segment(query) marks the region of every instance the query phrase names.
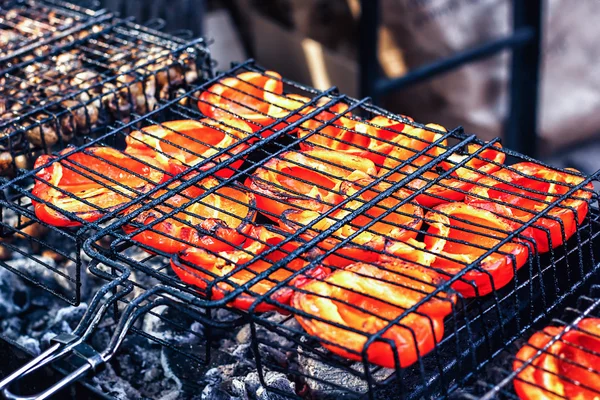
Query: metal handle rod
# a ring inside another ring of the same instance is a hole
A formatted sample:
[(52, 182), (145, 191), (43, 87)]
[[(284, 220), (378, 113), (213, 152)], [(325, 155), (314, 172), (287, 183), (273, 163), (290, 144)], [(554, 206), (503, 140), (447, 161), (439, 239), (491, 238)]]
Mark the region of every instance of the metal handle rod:
[[(67, 376), (61, 380), (56, 384), (47, 389), (41, 393), (31, 396), (20, 396), (13, 393), (9, 391), (8, 386), (2, 390), (2, 393), (6, 399), (11, 400), (42, 400), (47, 399), (51, 396), (62, 390), (82, 377), (91, 369), (92, 369), (92, 365), (86, 363), (75, 371)], [(37, 367), (31, 371), (35, 370), (40, 367)]]
[[(57, 343), (0, 382), (0, 390), (5, 399), (12, 400), (41, 400), (46, 399), (83, 377), (91, 370), (111, 360), (120, 347), (131, 327), (139, 317), (158, 306), (167, 304), (174, 300), (184, 300), (194, 303), (194, 298), (188, 294), (163, 285), (157, 285), (131, 301), (124, 310), (109, 344), (101, 353), (84, 342), (91, 335), (108, 308), (112, 303), (131, 291), (132, 286), (130, 282), (125, 282), (125, 288), (112, 296), (100, 306), (92, 318), (84, 316), (77, 329), (82, 332), (78, 334), (61, 334), (54, 338)], [(10, 391), (10, 386), (20, 379), (35, 372), (47, 365), (70, 354), (78, 355), (85, 363), (77, 369), (52, 386), (41, 392), (30, 396), (19, 396)], [(104, 296), (106, 288), (114, 287), (116, 281), (122, 281), (124, 275), (104, 286), (97, 296)], [(142, 303), (163, 292), (169, 295), (160, 297), (142, 305)], [(89, 325), (85, 326), (87, 320)]]

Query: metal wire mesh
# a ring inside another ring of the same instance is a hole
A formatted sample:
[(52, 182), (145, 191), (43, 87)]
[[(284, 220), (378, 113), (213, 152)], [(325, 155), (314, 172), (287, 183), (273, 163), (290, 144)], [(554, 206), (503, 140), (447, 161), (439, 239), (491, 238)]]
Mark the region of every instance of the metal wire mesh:
[(105, 13), (103, 10), (98, 11), (58, 0), (18, 0), (4, 2), (0, 7), (0, 60), (5, 61), (26, 49), (50, 43), (84, 27), (95, 18)]
[[(425, 126), (388, 113), (368, 103), (337, 95), (334, 91), (318, 92), (291, 83), (248, 62), (138, 120), (118, 125), (110, 135), (129, 149), (130, 158), (148, 152), (163, 162), (167, 178), (118, 208), (97, 210), (119, 218), (105, 227), (81, 220), (99, 231), (83, 245), (89, 255), (113, 267), (125, 266), (154, 278), (168, 287), (198, 296), (205, 308), (233, 307), (250, 318), (255, 332), (258, 326), (272, 330), (283, 340), (275, 342), (252, 338), (260, 379), (266, 369), (282, 371), (298, 380), (297, 388), (310, 387), (340, 395), (376, 397), (391, 388), (397, 396), (447, 395), (511, 340), (554, 309), (597, 270), (598, 196), (591, 186), (599, 177), (558, 170), (501, 147), (497, 141), (484, 143), (458, 129), (448, 132), (438, 126)], [(193, 129), (165, 122), (177, 119), (200, 119), (206, 127), (215, 116), (225, 122), (216, 129)], [(275, 346), (292, 359), (284, 366), (264, 354)], [(114, 190), (114, 183), (97, 182), (104, 190)], [(272, 311), (291, 316), (273, 321)], [(353, 386), (334, 376), (353, 377)], [(74, 221), (77, 217), (56, 209)], [(64, 194), (81, 202), (75, 193)], [(325, 365), (331, 371), (319, 376)], [(302, 90), (303, 97), (289, 95)]]
[(207, 77), (211, 70), (210, 59), (202, 40), (187, 41), (167, 36), (132, 23), (113, 18), (96, 25), (93, 32), (86, 32), (81, 38), (75, 37), (68, 45), (47, 55), (17, 64), (6, 70), (1, 78), (0, 95), (0, 121), (3, 175), (12, 175), (20, 168), (30, 167), (38, 153), (60, 148), (73, 141), (75, 135), (91, 135), (94, 128), (105, 125), (116, 118), (123, 120), (129, 118), (133, 112), (145, 112), (155, 107), (158, 100), (168, 100), (178, 89), (182, 89)]
[(498, 355), (482, 374), (478, 375), (475, 385), (468, 388), (461, 398), (474, 399), (528, 399), (536, 396), (555, 399), (564, 398), (580, 398), (591, 399), (599, 395), (597, 362), (598, 356), (598, 332), (600, 312), (599, 287), (593, 286), (589, 295), (579, 297), (572, 307), (567, 307), (555, 314), (560, 316), (536, 325), (535, 329), (528, 330), (503, 352)]

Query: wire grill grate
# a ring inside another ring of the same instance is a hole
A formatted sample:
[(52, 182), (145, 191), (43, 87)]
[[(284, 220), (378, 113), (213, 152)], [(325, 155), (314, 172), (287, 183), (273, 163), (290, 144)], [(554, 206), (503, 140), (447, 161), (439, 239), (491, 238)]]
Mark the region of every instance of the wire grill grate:
[(91, 135), (94, 128), (104, 126), (112, 120), (129, 118), (133, 112), (145, 112), (155, 107), (158, 100), (169, 100), (174, 93), (209, 76), (211, 68), (209, 57), (202, 40), (186, 41), (164, 35), (124, 20), (112, 18), (95, 25), (91, 32), (85, 32), (69, 41), (68, 45), (41, 57), (16, 64), (3, 72), (0, 89), (0, 129), (2, 133), (2, 174), (11, 176), (19, 168), (30, 166), (38, 152), (48, 152), (52, 149), (61, 148), (74, 141), (74, 135)]
[[(3, 134), (0, 140), (0, 174), (4, 175), (2, 200), (1, 241), (2, 265), (72, 304), (79, 304), (81, 285), (81, 245), (86, 234), (84, 229), (60, 229), (39, 219), (35, 212), (35, 197), (30, 193), (32, 181), (30, 172), (36, 159), (52, 158), (51, 152), (65, 149), (67, 145), (84, 146), (96, 137), (106, 135), (108, 123), (116, 118), (126, 120), (172, 100), (178, 90), (182, 90), (211, 76), (213, 67), (203, 40), (186, 40), (170, 36), (133, 23), (106, 15), (91, 31), (82, 32), (79, 38), (69, 38), (68, 43), (38, 57), (33, 49), (28, 60), (5, 69), (0, 79), (0, 130)], [(81, 169), (87, 166), (75, 163), (65, 169), (78, 165)]]

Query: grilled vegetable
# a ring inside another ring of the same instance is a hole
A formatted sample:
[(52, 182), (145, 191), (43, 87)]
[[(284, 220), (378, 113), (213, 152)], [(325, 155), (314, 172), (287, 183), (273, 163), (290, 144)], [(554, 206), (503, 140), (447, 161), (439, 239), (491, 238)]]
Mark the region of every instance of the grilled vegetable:
[[(63, 227), (81, 225), (81, 220), (91, 222), (97, 220), (107, 212), (118, 208), (150, 190), (163, 179), (165, 166), (152, 157), (139, 156), (133, 157), (117, 150), (105, 147), (92, 147), (69, 155), (60, 161), (56, 161), (57, 156), (43, 155), (36, 160), (34, 168), (43, 167), (35, 175), (36, 179), (32, 194), (40, 200), (33, 200), (36, 216), (43, 221), (50, 224)], [(59, 155), (69, 154), (74, 149), (66, 148)]]
[(556, 201), (573, 187), (583, 182), (584, 178), (578, 175), (579, 171), (573, 170), (573, 174), (553, 170), (534, 163), (526, 162), (510, 166), (480, 180), (478, 185), (471, 189), (465, 201), (470, 205), (490, 211), (502, 216), (525, 223), (541, 212), (546, 212), (546, 216), (535, 221), (533, 229), (529, 231), (535, 241), (537, 250), (541, 252), (546, 252), (550, 249), (561, 245), (575, 233), (577, 226), (582, 224), (588, 212), (588, 202), (591, 198), (593, 186), (590, 182), (584, 189), (576, 191), (565, 200), (548, 210), (549, 205)]
[(312, 150), (304, 152), (287, 152), (276, 158), (270, 160), (247, 179), (245, 185), (256, 193), (258, 209), (271, 219), (277, 221), (284, 211), (289, 209), (323, 211), (338, 203), (342, 198), (339, 192), (341, 183), (353, 174), (362, 173), (361, 176), (375, 173), (375, 167), (373, 161), (328, 150)]
[[(403, 202), (402, 192), (398, 192), (395, 196), (386, 197), (353, 218), (326, 238), (319, 242), (318, 247), (326, 252), (338, 247), (334, 252), (326, 257), (325, 263), (332, 263), (338, 265), (347, 265), (357, 261), (373, 262), (379, 259), (379, 253), (383, 251), (388, 241), (407, 241), (416, 237), (422, 222), (423, 212), (417, 204), (409, 202)], [(300, 229), (307, 228), (300, 236), (305, 240), (312, 240), (319, 234), (329, 229), (338, 221), (347, 216), (379, 194), (376, 188), (367, 190), (358, 196), (357, 190), (369, 184), (369, 177), (352, 183), (348, 182), (343, 183), (341, 192), (345, 197), (355, 195), (355, 199), (346, 203), (343, 209), (337, 210), (327, 217), (317, 221), (321, 214), (315, 211), (287, 210), (283, 212), (280, 225), (285, 231), (296, 232)], [(376, 222), (372, 220), (393, 209), (393, 210)], [(340, 247), (340, 241), (350, 238), (350, 241)], [(356, 235), (360, 229), (364, 230)]]
[[(473, 144), (466, 147), (465, 154), (453, 154), (438, 164), (435, 168), (410, 179), (406, 185), (406, 189), (419, 190), (433, 180), (438, 180), (441, 175), (461, 162), (467, 157), (471, 157), (464, 165), (459, 167), (450, 174), (448, 178), (441, 179), (439, 183), (427, 188), (424, 193), (418, 195), (416, 201), (427, 207), (432, 207), (439, 204), (462, 200), (475, 183), (484, 176), (498, 170), (505, 159), (505, 154), (500, 151), (501, 146), (497, 144), (492, 148), (488, 148), (473, 156), (482, 146)], [(397, 172), (386, 178), (386, 182), (398, 182), (406, 178), (435, 157), (442, 155), (445, 151), (442, 147), (434, 147), (420, 156), (413, 162), (403, 167)], [(379, 176), (389, 173), (390, 169), (402, 164), (400, 160), (405, 160), (417, 154), (413, 151), (406, 149), (391, 152), (389, 157), (384, 163), (384, 167), (380, 171)], [(416, 139), (409, 139), (410, 145), (414, 144), (422, 151), (429, 146), (429, 142), (437, 141), (441, 136), (430, 137), (430, 131), (422, 142)]]
[[(221, 124), (207, 118), (200, 121), (188, 120), (171, 121), (156, 125), (150, 126), (134, 132), (126, 138), (127, 147), (126, 152), (131, 153), (135, 152), (159, 158), (162, 162), (169, 165), (169, 174), (176, 175), (193, 167), (195, 171), (207, 170), (248, 148), (248, 144), (242, 143), (235, 145), (252, 132), (247, 124), (239, 120), (225, 120)], [(241, 158), (225, 168), (219, 170), (214, 174), (221, 177), (228, 178), (240, 167), (244, 160)], [(216, 157), (214, 161), (207, 162), (206, 159), (226, 149), (224, 154)]]
[(535, 333), (519, 351), (513, 364), (513, 370), (520, 371), (514, 381), (515, 391), (521, 400), (556, 400), (561, 399), (590, 400), (597, 399), (600, 395), (600, 380), (597, 373), (600, 362), (600, 318), (587, 318), (581, 320), (575, 327), (565, 332), (565, 327), (547, 327), (542, 331)]
[[(398, 136), (403, 136), (403, 131), (413, 129), (402, 122), (381, 116), (377, 116), (366, 123), (355, 118), (351, 118), (348, 112), (327, 126), (323, 125), (344, 112), (347, 108), (346, 104), (340, 103), (333, 107), (330, 112), (325, 111), (315, 118), (302, 125), (298, 132), (298, 136), (302, 138), (311, 135), (299, 145), (303, 149), (324, 148), (370, 159), (376, 164), (378, 168), (382, 166), (386, 157), (394, 148)], [(313, 131), (317, 132), (310, 135)]]
[[(252, 305), (257, 313), (273, 310), (285, 311), (276, 306), (289, 304), (293, 289), (303, 285), (312, 278), (323, 278), (329, 271), (324, 267), (310, 268), (292, 279), (284, 285), (281, 282), (306, 266), (311, 259), (318, 255), (318, 251), (314, 250), (308, 255), (296, 258), (269, 272), (265, 272), (295, 248), (290, 244), (284, 244), (277, 250), (258, 258), (273, 246), (280, 244), (285, 239), (283, 235), (265, 226), (252, 226), (242, 243), (236, 248), (216, 252), (197, 247), (188, 247), (171, 260), (171, 265), (176, 274), (185, 282), (206, 291), (212, 283), (212, 299), (221, 299), (236, 288), (249, 282), (260, 274), (265, 273), (265, 277), (249, 285), (228, 305), (241, 309), (248, 310)], [(265, 294), (276, 287), (280, 286), (268, 297), (274, 304), (263, 300), (257, 303), (257, 297)]]
[[(424, 240), (427, 249), (438, 256), (431, 265), (445, 272), (447, 278), (454, 276), (473, 263), (519, 227), (517, 224), (497, 216), (491, 212), (473, 207), (462, 203), (450, 203), (437, 206), (425, 215), (425, 221), (430, 225)], [(483, 296), (503, 287), (513, 279), (515, 270), (524, 265), (528, 258), (529, 252), (528, 247), (532, 243), (515, 240), (505, 244), (482, 260), (476, 268), (472, 268), (451, 286), (466, 297)]]
[[(322, 345), (332, 352), (354, 360), (362, 360), (362, 352), (366, 350), (367, 361), (388, 368), (407, 367), (432, 350), (444, 335), (443, 318), (452, 312), (455, 296), (444, 293), (437, 293), (418, 307), (416, 312), (406, 312), (431, 293), (442, 280), (434, 271), (410, 263), (396, 262), (378, 266), (359, 263), (335, 271), (324, 279), (311, 281), (294, 294), (291, 302), (296, 318), (308, 333), (319, 338)], [(365, 349), (367, 341), (372, 335), (388, 327), (381, 336), (381, 340), (375, 340)], [(388, 341), (395, 343), (399, 365), (395, 361), (395, 353)], [(389, 321), (402, 317), (395, 325)]]
[[(254, 195), (248, 192), (240, 185), (218, 187), (219, 183), (215, 178), (209, 178), (180, 195), (175, 195), (171, 197), (163, 204), (141, 213), (133, 219), (131, 226), (125, 226), (125, 231), (130, 234), (134, 234), (133, 239), (146, 247), (149, 251), (154, 250), (170, 254), (176, 253), (183, 250), (189, 246), (196, 246), (215, 251), (223, 251), (230, 250), (244, 242), (256, 215)], [(176, 209), (174, 216), (158, 220)], [(213, 191), (208, 194), (204, 193), (209, 190)], [(134, 210), (133, 206), (130, 211)]]
[[(268, 71), (263, 74), (256, 72), (247, 72), (241, 73), (235, 77), (227, 77), (210, 87), (200, 95), (198, 106), (201, 112), (205, 115), (215, 119), (231, 118), (238, 116), (248, 123), (255, 133), (270, 124), (277, 118), (284, 116), (290, 112), (270, 102), (278, 99), (283, 92), (283, 85), (280, 75), (272, 71)], [(263, 131), (262, 136), (267, 137), (274, 131), (283, 128), (287, 124), (283, 123), (272, 129)], [(294, 106), (301, 107), (301, 102), (293, 101)]]

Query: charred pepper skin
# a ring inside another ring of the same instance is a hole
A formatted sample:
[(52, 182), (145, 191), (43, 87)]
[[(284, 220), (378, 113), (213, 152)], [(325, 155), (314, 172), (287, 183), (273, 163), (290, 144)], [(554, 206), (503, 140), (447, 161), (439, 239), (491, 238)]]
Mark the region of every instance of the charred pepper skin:
[[(432, 270), (412, 263), (396, 262), (377, 265), (372, 264), (356, 263), (334, 271), (323, 280), (314, 280), (305, 285), (292, 296), (291, 305), (296, 311), (296, 318), (309, 335), (318, 337), (324, 347), (334, 353), (352, 360), (362, 361), (362, 353), (366, 351), (368, 362), (388, 368), (408, 367), (431, 351), (443, 337), (444, 331), (443, 319), (452, 312), (456, 297), (453, 293), (438, 292), (418, 307), (417, 312), (405, 312), (432, 293), (443, 280)], [(365, 348), (368, 337), (389, 326), (381, 336), (386, 342), (377, 340)], [(399, 360), (399, 366), (395, 361), (394, 351), (388, 341), (393, 341)], [(389, 325), (389, 321), (402, 316), (398, 324)]]
[(469, 204), (495, 213), (502, 216), (525, 223), (541, 212), (546, 211), (546, 216), (537, 220), (529, 232), (536, 245), (538, 253), (544, 253), (561, 245), (572, 236), (585, 219), (589, 209), (589, 203), (593, 190), (591, 182), (582, 189), (578, 190), (558, 205), (548, 210), (549, 204), (556, 201), (562, 195), (568, 192), (572, 187), (581, 183), (584, 179), (577, 170), (569, 169), (565, 172), (558, 171), (530, 162), (522, 162), (498, 171), (487, 177), (481, 179), (480, 184), (471, 189), (465, 200)]

